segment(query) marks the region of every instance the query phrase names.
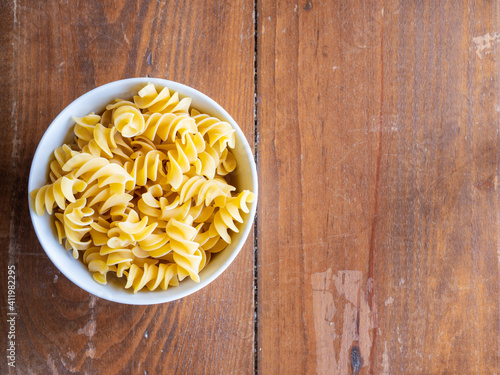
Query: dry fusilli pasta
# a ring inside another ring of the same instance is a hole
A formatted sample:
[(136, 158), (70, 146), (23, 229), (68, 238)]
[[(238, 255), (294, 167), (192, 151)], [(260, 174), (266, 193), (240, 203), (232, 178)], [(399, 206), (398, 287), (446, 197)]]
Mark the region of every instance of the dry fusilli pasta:
[(55, 224), (59, 240), (77, 258), (81, 257), (97, 283), (106, 284), (109, 273), (119, 278), (125, 278), (124, 285), (136, 292), (146, 287), (150, 290), (175, 286), (187, 276), (199, 283), (199, 273), (211, 259), (212, 254), (223, 250), (231, 241), (229, 231), (238, 232), (237, 223), (243, 222), (240, 212), (249, 213), (248, 205), (255, 197), (248, 189), (235, 195), (236, 188), (225, 179), (236, 167), (236, 160), (229, 148), (235, 148), (235, 130), (229, 123), (190, 108), (191, 100), (165, 88), (159, 91), (150, 82), (130, 101), (116, 98), (101, 115), (92, 113), (81, 118), (74, 118), (74, 144), (58, 147), (54, 152), (54, 159), (50, 164), (49, 183), (31, 192), (35, 211), (39, 215), (55, 213)]

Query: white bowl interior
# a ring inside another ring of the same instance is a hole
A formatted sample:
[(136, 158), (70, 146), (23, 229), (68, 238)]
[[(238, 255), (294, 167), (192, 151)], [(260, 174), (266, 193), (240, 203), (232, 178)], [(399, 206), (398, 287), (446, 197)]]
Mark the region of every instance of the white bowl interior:
[[(169, 302), (186, 296), (206, 286), (224, 271), (234, 259), (241, 249), (251, 229), (256, 209), (258, 188), (256, 168), (252, 151), (241, 129), (226, 111), (212, 99), (196, 90), (182, 84), (158, 78), (133, 78), (113, 82), (99, 87), (85, 94), (70, 104), (59, 114), (46, 131), (39, 144), (34, 156), (30, 172), (28, 188), (29, 192), (47, 183), (49, 170), (49, 162), (52, 158), (54, 149), (72, 140), (73, 116), (82, 117), (91, 112), (101, 113), (107, 104), (117, 98), (130, 99), (148, 82), (154, 83), (158, 88), (165, 87), (178, 92), (182, 96), (192, 97), (192, 107), (228, 122), (236, 129), (236, 146), (233, 152), (238, 166), (231, 176), (231, 181), (239, 191), (246, 189), (251, 190), (255, 195), (255, 200), (250, 206), (250, 213), (243, 215), (244, 222), (240, 227), (240, 233), (232, 233), (232, 243), (224, 250), (213, 257), (211, 261), (200, 273), (200, 284), (187, 278), (181, 282), (179, 286), (170, 288), (165, 291), (161, 290), (150, 291), (145, 288), (136, 294), (123, 288), (123, 284), (112, 277), (108, 277), (108, 284), (104, 286), (95, 282), (84, 263), (72, 257), (71, 251), (67, 251), (58, 242), (52, 216), (46, 213), (41, 218), (31, 208), (30, 212), (33, 225), (40, 243), (55, 266), (69, 279), (84, 290), (101, 298), (120, 303), (143, 305)], [(33, 202), (29, 196), (30, 208)]]

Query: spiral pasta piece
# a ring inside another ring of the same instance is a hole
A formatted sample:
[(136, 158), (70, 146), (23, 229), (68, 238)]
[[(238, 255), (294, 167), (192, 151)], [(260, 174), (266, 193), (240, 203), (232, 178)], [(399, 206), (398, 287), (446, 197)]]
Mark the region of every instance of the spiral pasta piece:
[(61, 177), (66, 175), (68, 173), (62, 169), (63, 165), (72, 157), (79, 152), (73, 150), (67, 145), (63, 145), (63, 146), (56, 148), (53, 153), (55, 158), (50, 164), (50, 171), (49, 175), (51, 182), (54, 182)]
[(163, 190), (160, 184), (156, 184), (147, 188), (147, 191), (143, 193), (137, 203), (138, 210), (144, 215), (148, 216), (152, 218), (159, 218), (161, 214), (161, 208), (162, 204), (164, 205), (167, 200), (163, 195)]
[(123, 194), (125, 190), (132, 190), (134, 183), (133, 177), (129, 174), (125, 168), (102, 157), (96, 157), (88, 153), (83, 152), (75, 155), (63, 166), (63, 170), (68, 171), (73, 171), (75, 177), (80, 177), (89, 184), (97, 180), (99, 188), (109, 185), (113, 192), (119, 194)]
[(76, 202), (75, 193), (82, 192), (88, 184), (72, 175), (67, 176), (62, 176), (52, 184), (43, 186), (31, 192), (31, 196), (34, 198), (35, 204), (35, 211), (39, 216), (43, 216), (45, 209), (51, 215), (55, 205), (56, 206), (63, 210), (66, 208), (66, 202)]
[(107, 264), (107, 256), (101, 255), (99, 251), (99, 247), (89, 247), (84, 253), (83, 257), (83, 261), (87, 266), (89, 270), (92, 274), (94, 280), (100, 284), (106, 285), (107, 280), (107, 274), (110, 270), (110, 268)]
[(93, 138), (93, 134), (94, 128), (101, 120), (101, 116), (92, 113), (88, 115), (81, 118), (73, 117), (74, 122), (75, 120), (74, 132), (76, 137), (80, 140), (84, 142), (90, 142)]
[(195, 238), (199, 228), (197, 229), (191, 226), (193, 222), (192, 217), (188, 216), (187, 220), (181, 221), (171, 219), (168, 224), (166, 230), (167, 235), (170, 237), (170, 245), (174, 253), (173, 257), (178, 266), (187, 272), (192, 279), (196, 282), (200, 281), (199, 276), (200, 266), (203, 256), (199, 248), (199, 244), (192, 240)]
[[(199, 145), (201, 138), (186, 136), (185, 143), (178, 139), (175, 142), (175, 149), (168, 151), (167, 180), (172, 186), (175, 189), (179, 188), (182, 182), (182, 176), (191, 169), (191, 163), (195, 163), (197, 160), (198, 152), (201, 148)], [(194, 144), (196, 139), (199, 144)]]
[(89, 233), (91, 237), (93, 244), (97, 246), (101, 246), (107, 244), (109, 238), (108, 233), (112, 225), (107, 220), (102, 217), (98, 217), (96, 221), (95, 219), (90, 225), (91, 229), (90, 229)]
[(151, 292), (159, 287), (165, 291), (170, 286), (177, 286), (179, 283), (178, 273), (179, 275), (178, 265), (174, 263), (167, 263), (169, 264), (162, 263), (158, 265), (152, 265), (145, 263), (143, 267), (133, 264), (127, 275), (127, 283), (124, 288), (133, 287), (134, 294), (146, 286)]
[(113, 115), (113, 120), (116, 127), (119, 132), (125, 137), (130, 138), (142, 134), (146, 128), (146, 124), (143, 116), (140, 110), (133, 106), (128, 105), (124, 105), (119, 107), (114, 110)]
[(143, 135), (151, 140), (157, 142), (164, 141), (174, 142), (177, 136), (184, 140), (186, 134), (197, 134), (197, 128), (194, 119), (187, 115), (178, 115), (171, 113), (164, 114), (158, 113), (153, 113), (147, 117), (145, 127), (146, 125), (146, 129), (143, 134)]
[(83, 148), (82, 146), (82, 151), (93, 155), (97, 157), (104, 156), (108, 158), (112, 158), (113, 156), (112, 149), (116, 149), (117, 145), (115, 140), (116, 128), (114, 127), (110, 128), (106, 128), (102, 125), (98, 123), (94, 126), (93, 131), (93, 138)]
[(157, 222), (148, 223), (149, 219), (146, 215), (141, 219), (136, 211), (130, 208), (127, 219), (115, 222), (115, 226), (109, 229), (108, 234), (110, 239), (107, 243), (108, 246), (112, 248), (121, 248), (129, 246), (135, 246), (137, 242), (142, 241), (150, 236), (157, 226)]
[(134, 101), (136, 106), (141, 109), (146, 109), (152, 113), (188, 113), (192, 98), (186, 97), (180, 100), (178, 92), (176, 92), (171, 96), (168, 88), (164, 88), (158, 93), (155, 87), (152, 83), (150, 83), (139, 91), (137, 96), (134, 96)]
[(194, 118), (201, 136), (202, 134), (212, 148), (217, 143), (221, 152), (227, 147), (234, 148), (235, 144), (235, 130), (229, 123), (219, 120), (218, 118), (212, 117), (206, 114), (201, 114), (197, 111), (193, 111)]
[(226, 148), (222, 153), (220, 157), (219, 164), (217, 168), (217, 174), (221, 176), (225, 176), (230, 173), (234, 171), (236, 167), (236, 160), (233, 154)]
[(78, 258), (78, 250), (85, 250), (90, 246), (91, 242), (90, 240), (84, 241), (83, 239), (91, 229), (90, 225), (93, 220), (90, 216), (95, 212), (90, 208), (86, 207), (86, 200), (82, 198), (68, 205), (64, 211), (63, 218), (64, 232), (67, 242), (73, 250), (73, 255), (75, 259)]
[[(98, 189), (95, 189), (95, 195), (90, 194), (86, 194), (82, 195), (82, 197), (91, 199), (90, 200), (87, 207), (92, 207), (96, 206), (96, 211), (101, 215), (111, 210), (115, 216), (118, 211), (122, 212), (128, 207), (129, 203), (133, 198), (133, 196), (127, 193), (117, 193), (110, 188), (99, 190), (98, 184), (94, 184)], [(89, 189), (86, 193), (90, 193)]]
[(242, 211), (248, 214), (249, 210), (247, 203), (253, 202), (255, 196), (249, 190), (245, 190), (238, 195), (239, 196), (228, 198), (225, 202), (221, 201), (223, 205), (215, 215), (212, 223), (210, 227), (210, 231), (212, 235), (218, 234), (226, 243), (231, 244), (231, 238), (228, 232), (228, 228), (235, 232), (240, 232), (234, 223), (236, 221), (242, 224), (243, 220), (239, 211)]
[(141, 186), (145, 186), (148, 180), (156, 181), (160, 175), (164, 175), (162, 161), (166, 159), (166, 155), (157, 150), (152, 150), (144, 154), (141, 152), (137, 152), (130, 156), (133, 161), (125, 163), (125, 168), (134, 180), (136, 185)]
[(117, 147), (111, 150), (113, 154), (113, 159), (120, 164), (123, 164), (124, 161), (131, 161), (130, 156), (135, 152), (129, 143), (127, 138), (124, 139), (120, 133), (116, 132), (114, 136), (115, 144), (116, 142)]
[(213, 179), (209, 180), (201, 176), (193, 176), (181, 185), (179, 195), (180, 202), (183, 203), (192, 198), (196, 199), (196, 206), (200, 205), (204, 203), (206, 206), (210, 206), (211, 202), (216, 198), (220, 196), (229, 196), (231, 192), (236, 189), (232, 186), (227, 184), (224, 180), (218, 179)]
[(215, 176), (221, 163), (221, 154), (217, 150), (217, 149), (207, 145), (204, 151), (198, 155), (198, 159), (194, 163), (195, 169), (197, 174), (204, 176), (209, 179), (213, 179)]

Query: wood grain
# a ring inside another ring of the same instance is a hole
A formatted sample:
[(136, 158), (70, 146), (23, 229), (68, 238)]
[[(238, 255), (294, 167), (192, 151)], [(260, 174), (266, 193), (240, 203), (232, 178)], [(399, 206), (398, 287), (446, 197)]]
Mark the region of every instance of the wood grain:
[[(17, 268), (16, 369), (0, 360), (0, 372), (15, 374), (352, 374), (493, 374), (500, 368), (499, 245), (499, 141), (500, 5), (493, 1), (305, 1), (241, 0), (230, 2), (97, 1), (75, 2), (13, 0), (0, 2), (0, 106), (2, 113), (0, 208), (1, 270), (12, 264)], [(53, 118), (70, 102), (88, 90), (116, 79), (148, 75), (187, 83), (214, 98), (237, 120), (250, 141), (256, 138), (260, 187), (255, 276), (252, 237), (231, 267), (209, 287), (177, 302), (151, 307), (124, 306), (95, 298), (73, 285), (52, 265), (39, 245), (29, 220), (26, 189), (30, 164), (38, 142)], [(7, 304), (1, 302), (0, 349), (6, 352)], [(2, 301), (6, 301), (7, 283), (1, 282)]]
[(434, 1), (308, 1), (294, 2), (259, 0), (257, 10), (259, 171), (261, 194), (258, 216), (258, 370), (265, 374), (352, 374), (351, 361), (356, 362), (357, 346), (362, 363), (359, 374), (492, 374), (499, 369), (499, 214), (498, 195), (499, 137), (500, 8), (497, 2)]
[[(178, 302), (148, 307), (125, 306), (94, 298), (71, 283), (54, 267), (39, 245), (29, 220), (27, 200), (28, 171), (38, 142), (53, 118), (70, 102), (92, 88), (117, 79), (140, 76), (162, 77), (187, 84), (214, 98), (234, 117), (250, 140), (254, 139), (254, 41), (253, 2), (246, 0), (216, 3), (205, 0), (186, 2), (138, 1), (42, 1), (15, 0), (1, 2), (1, 49), (3, 134), (1, 138), (2, 168), (2, 213), (1, 238), (5, 254), (0, 261), (2, 273), (10, 263), (17, 267), (17, 353), (15, 369), (8, 368), (5, 359), (0, 360), (0, 373), (33, 374), (164, 374), (252, 373), (254, 365), (253, 246), (251, 237), (237, 259), (223, 275), (207, 288)], [(6, 284), (2, 283), (1, 350), (6, 352)]]

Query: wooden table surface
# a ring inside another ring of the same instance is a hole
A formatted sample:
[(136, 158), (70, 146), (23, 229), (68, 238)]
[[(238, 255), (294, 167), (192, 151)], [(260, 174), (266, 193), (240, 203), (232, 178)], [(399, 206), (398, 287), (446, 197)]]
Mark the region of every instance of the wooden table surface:
[[(499, 202), (500, 120), (500, 3), (496, 1), (433, 1), (317, 0), (296, 2), (270, 0), (194, 1), (58, 1), (0, 0), (0, 47), (2, 135), (0, 139), (1, 173), (2, 304), (0, 373), (16, 374), (444, 374), (500, 374), (500, 211)], [(39, 245), (30, 221), (27, 194), (28, 171), (37, 145), (48, 125), (66, 105), (92, 88), (118, 79), (148, 75), (186, 83), (215, 99), (234, 117), (255, 149), (260, 185), (256, 227), (239, 256), (224, 274), (206, 288), (180, 301), (150, 307), (121, 305), (93, 297), (72, 284), (53, 265)], [(7, 266), (16, 268), (15, 369), (7, 364)]]

